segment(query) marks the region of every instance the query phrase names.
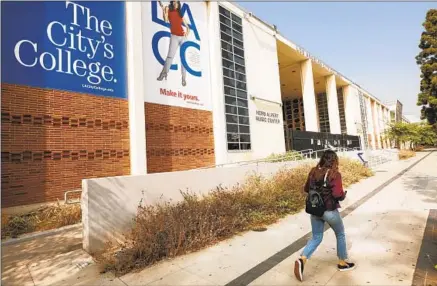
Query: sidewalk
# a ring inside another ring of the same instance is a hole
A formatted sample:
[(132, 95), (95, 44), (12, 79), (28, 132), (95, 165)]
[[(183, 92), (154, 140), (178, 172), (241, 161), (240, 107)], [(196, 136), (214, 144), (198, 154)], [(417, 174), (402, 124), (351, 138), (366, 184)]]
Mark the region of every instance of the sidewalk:
[[(116, 278), (111, 274), (100, 275), (97, 266), (91, 262), (90, 257), (80, 249), (69, 251), (64, 247), (64, 254), (59, 253), (60, 245), (76, 245), (81, 233), (58, 235), (57, 239), (45, 238), (41, 242), (34, 241), (2, 248), (2, 285), (226, 285), (237, 285), (238, 277), (246, 279), (252, 285), (300, 285), (293, 276), (293, 263), (301, 248), (294, 249), (306, 240), (299, 239), (311, 231), (308, 215), (302, 212), (288, 217), (269, 227), (266, 232), (249, 232), (218, 244), (205, 250), (160, 263), (142, 271)], [(355, 271), (347, 273), (338, 273), (335, 267), (336, 258), (335, 238), (331, 230), (326, 231), (324, 241), (305, 269), (305, 285), (411, 285), (429, 209), (437, 209), (437, 171), (435, 167), (437, 153), (432, 154), (399, 179), (392, 183), (358, 207), (356, 203), (382, 184), (427, 154), (419, 152), (416, 157), (407, 161), (387, 163), (376, 170), (375, 176), (359, 183), (348, 189), (348, 197), (342, 205), (343, 210), (350, 206), (357, 208), (345, 217), (349, 254), (359, 265)], [(61, 244), (49, 243), (63, 240)]]

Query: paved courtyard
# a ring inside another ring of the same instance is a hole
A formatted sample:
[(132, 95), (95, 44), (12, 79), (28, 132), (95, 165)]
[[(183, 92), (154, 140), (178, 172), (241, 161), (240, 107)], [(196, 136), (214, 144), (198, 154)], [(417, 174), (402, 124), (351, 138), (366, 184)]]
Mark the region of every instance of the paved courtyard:
[(377, 168), (375, 176), (354, 185), (348, 189), (348, 197), (342, 205), (342, 212), (346, 229), (348, 250), (351, 258), (358, 265), (354, 271), (343, 273), (336, 270), (335, 236), (331, 230), (327, 229), (323, 242), (311, 260), (306, 265), (303, 282), (298, 282), (293, 275), (293, 264), (309, 237), (310, 227), (308, 215), (303, 212), (290, 216), (271, 226), (264, 232), (249, 232), (218, 244), (205, 250), (160, 263), (152, 267), (120, 277), (108, 273), (101, 275), (97, 266), (80, 247), (81, 231), (79, 227), (50, 237), (34, 239), (2, 247), (2, 285), (230, 285), (428, 285), (437, 285), (437, 270), (432, 269), (437, 262), (437, 153), (424, 152), (409, 160), (387, 163)]

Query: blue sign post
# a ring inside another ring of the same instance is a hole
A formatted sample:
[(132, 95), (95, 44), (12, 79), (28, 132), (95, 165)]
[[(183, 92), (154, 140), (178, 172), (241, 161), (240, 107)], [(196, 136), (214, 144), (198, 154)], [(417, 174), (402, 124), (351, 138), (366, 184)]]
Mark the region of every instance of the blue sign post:
[(357, 155), (360, 159), (362, 162), (364, 166), (368, 166), (368, 161), (366, 161), (363, 157), (364, 152), (363, 154), (363, 152), (359, 152), (358, 154), (357, 152)]
[(67, 1), (59, 2), (49, 1), (43, 2), (35, 1), (21, 2), (9, 1), (2, 2), (1, 39), (2, 49), (1, 53), (2, 77), (2, 83), (7, 83), (45, 88), (50, 88), (112, 97), (127, 98), (126, 81), (126, 62), (125, 7), (124, 2), (115, 1), (75, 2)]

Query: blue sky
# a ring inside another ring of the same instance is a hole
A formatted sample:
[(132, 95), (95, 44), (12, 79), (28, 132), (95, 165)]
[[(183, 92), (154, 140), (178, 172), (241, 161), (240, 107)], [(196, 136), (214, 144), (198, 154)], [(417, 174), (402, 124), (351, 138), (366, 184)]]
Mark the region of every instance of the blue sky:
[(304, 48), (312, 54), (346, 76), (383, 101), (388, 101), (397, 98), (404, 104), (404, 114), (420, 115), (420, 107), (415, 106), (420, 84), (420, 71), (415, 62), (415, 57), (419, 51), (418, 45), (427, 10), (433, 8), (437, 8), (437, 3), (425, 2), (400, 2), (394, 3), (380, 2), (238, 2), (241, 6), (267, 22), (276, 25), (282, 35)]

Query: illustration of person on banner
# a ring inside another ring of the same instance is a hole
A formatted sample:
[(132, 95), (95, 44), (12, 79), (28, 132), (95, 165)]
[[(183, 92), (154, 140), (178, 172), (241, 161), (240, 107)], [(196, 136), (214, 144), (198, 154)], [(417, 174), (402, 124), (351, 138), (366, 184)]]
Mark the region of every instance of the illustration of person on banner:
[[(171, 34), (168, 52), (163, 68), (157, 80), (160, 81), (166, 79), (174, 58), (178, 49), (185, 41), (190, 31), (188, 24), (182, 15), (181, 10), (181, 1), (170, 1), (170, 4), (168, 6), (164, 6), (160, 0), (158, 2), (163, 11), (164, 20), (170, 23), (170, 30)], [(186, 70), (181, 63), (182, 81), (182, 86), (186, 86)], [(183, 26), (185, 26), (185, 31), (183, 27)]]

